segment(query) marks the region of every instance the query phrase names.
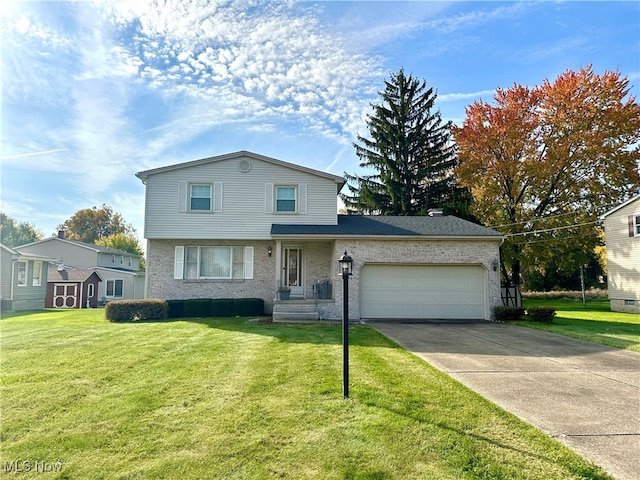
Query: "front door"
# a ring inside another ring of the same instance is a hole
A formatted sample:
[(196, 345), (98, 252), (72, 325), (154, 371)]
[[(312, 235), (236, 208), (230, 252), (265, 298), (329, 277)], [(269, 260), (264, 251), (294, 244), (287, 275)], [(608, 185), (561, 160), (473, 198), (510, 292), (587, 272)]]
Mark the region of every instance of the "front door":
[(304, 288), (302, 263), (302, 248), (284, 248), (284, 285), (291, 287), (291, 296), (296, 297), (304, 297)]

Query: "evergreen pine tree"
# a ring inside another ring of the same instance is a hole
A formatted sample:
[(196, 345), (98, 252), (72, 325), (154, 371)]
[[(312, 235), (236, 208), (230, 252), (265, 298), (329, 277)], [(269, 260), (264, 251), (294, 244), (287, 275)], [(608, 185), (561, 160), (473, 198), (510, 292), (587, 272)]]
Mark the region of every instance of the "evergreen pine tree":
[(453, 168), (457, 161), (455, 145), (450, 134), (451, 122), (443, 123), (439, 111), (433, 110), (436, 97), (433, 88), (427, 88), (426, 83), (405, 75), (402, 68), (397, 74), (392, 74), (390, 80), (385, 81), (385, 90), (379, 93), (382, 100), (381, 104), (373, 106), (374, 111), (368, 118), (369, 139), (358, 135), (358, 143), (353, 143), (360, 161), (360, 167), (375, 172), (362, 176), (345, 174), (349, 193), (341, 195), (348, 212), (355, 213), (390, 215), (425, 215), (430, 208), (442, 208), (453, 214), (469, 218), (468, 207), (470, 196), (466, 190), (455, 185), (453, 178)]

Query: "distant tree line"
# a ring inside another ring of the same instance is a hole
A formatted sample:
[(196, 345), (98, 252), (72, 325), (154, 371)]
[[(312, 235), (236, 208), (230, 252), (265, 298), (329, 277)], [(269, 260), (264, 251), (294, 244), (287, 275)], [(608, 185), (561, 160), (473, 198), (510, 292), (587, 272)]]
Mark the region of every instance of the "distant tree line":
[[(109, 247), (138, 255), (143, 258), (143, 251), (137, 238), (135, 228), (130, 224), (126, 223), (122, 215), (113, 211), (112, 207), (104, 204), (100, 207), (96, 206), (79, 210), (68, 219), (57, 226), (59, 231), (64, 231), (64, 238), (85, 243)], [(0, 212), (0, 242), (6, 246), (13, 247), (35, 242), (44, 238), (43, 232), (31, 224), (24, 222), (19, 222), (5, 214)]]

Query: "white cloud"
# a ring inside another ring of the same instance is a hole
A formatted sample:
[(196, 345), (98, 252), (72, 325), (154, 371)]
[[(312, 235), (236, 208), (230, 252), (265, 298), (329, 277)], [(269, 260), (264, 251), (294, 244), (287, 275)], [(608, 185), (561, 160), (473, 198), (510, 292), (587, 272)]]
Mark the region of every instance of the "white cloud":
[(494, 88), (489, 90), (484, 90), (476, 92), (464, 93), (458, 93), (442, 94), (437, 97), (438, 102), (454, 102), (480, 98), (483, 97), (489, 97), (493, 98), (495, 94), (496, 90)]

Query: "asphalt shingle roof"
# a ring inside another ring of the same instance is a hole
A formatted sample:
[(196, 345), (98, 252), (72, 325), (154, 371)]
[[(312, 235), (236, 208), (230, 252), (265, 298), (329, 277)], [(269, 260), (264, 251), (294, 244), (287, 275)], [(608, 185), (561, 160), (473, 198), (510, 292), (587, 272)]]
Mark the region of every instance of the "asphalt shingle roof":
[(501, 233), (483, 226), (452, 216), (379, 216), (357, 215), (338, 215), (338, 225), (312, 225), (272, 224), (271, 235), (300, 235), (371, 236), (417, 236), (440, 237), (502, 237)]
[(90, 278), (94, 273), (96, 273), (94, 269), (64, 269), (66, 270), (49, 269), (47, 281), (50, 282), (83, 282)]

